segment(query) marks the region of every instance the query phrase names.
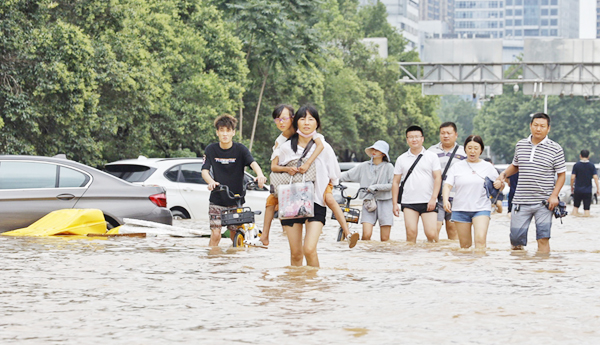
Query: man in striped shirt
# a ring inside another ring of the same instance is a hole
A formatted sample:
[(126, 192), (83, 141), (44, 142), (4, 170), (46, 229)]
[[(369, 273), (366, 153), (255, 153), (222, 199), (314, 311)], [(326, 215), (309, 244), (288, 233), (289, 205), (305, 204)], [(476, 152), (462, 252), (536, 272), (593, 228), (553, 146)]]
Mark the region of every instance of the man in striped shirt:
[(528, 138), (520, 140), (516, 145), (514, 158), (512, 163), (498, 178), (493, 185), (497, 188), (508, 177), (519, 172), (518, 182), (513, 201), (510, 241), (513, 249), (522, 249), (527, 243), (527, 232), (531, 220), (535, 217), (536, 231), (536, 237), (538, 244), (538, 252), (547, 253), (551, 250), (549, 243), (553, 211), (559, 202), (558, 195), (565, 182), (566, 168), (563, 150), (561, 146), (547, 137), (550, 127), (550, 117), (544, 113), (537, 113), (532, 116), (530, 126), (531, 134)]

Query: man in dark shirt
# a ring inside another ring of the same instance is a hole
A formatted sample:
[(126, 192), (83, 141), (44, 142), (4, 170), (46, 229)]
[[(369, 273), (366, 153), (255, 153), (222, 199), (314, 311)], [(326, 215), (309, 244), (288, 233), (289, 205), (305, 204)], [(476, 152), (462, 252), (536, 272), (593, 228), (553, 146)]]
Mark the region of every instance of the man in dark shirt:
[[(242, 195), (244, 191), (244, 170), (246, 166), (250, 166), (256, 174), (259, 188), (263, 187), (266, 179), (260, 167), (246, 147), (240, 143), (233, 142), (237, 120), (230, 115), (225, 114), (218, 117), (214, 123), (219, 142), (211, 144), (205, 149), (205, 158), (202, 170), (202, 176), (208, 184), (208, 188), (211, 192), (210, 199), (209, 212), (211, 235), (209, 246), (218, 246), (221, 236), (221, 211), (236, 204), (235, 200), (231, 200), (224, 191), (213, 191), (215, 187), (221, 184), (226, 185), (232, 193)], [(235, 232), (230, 230), (230, 235), (233, 242)], [(212, 177), (209, 171), (212, 170)]]
[(584, 216), (590, 216), (590, 206), (592, 198), (592, 187), (591, 180), (594, 179), (597, 189), (596, 193), (600, 193), (599, 181), (596, 168), (593, 164), (589, 162), (589, 151), (584, 149), (580, 153), (580, 161), (573, 166), (571, 178), (571, 192), (573, 196), (574, 206), (572, 213), (572, 215), (577, 216), (579, 215), (578, 209), (583, 201), (584, 209)]

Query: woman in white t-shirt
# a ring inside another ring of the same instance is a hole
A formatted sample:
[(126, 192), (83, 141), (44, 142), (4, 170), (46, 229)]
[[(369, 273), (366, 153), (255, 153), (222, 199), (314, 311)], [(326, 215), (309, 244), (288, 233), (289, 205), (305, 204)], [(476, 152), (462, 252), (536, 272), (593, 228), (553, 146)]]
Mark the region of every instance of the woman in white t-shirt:
[[(443, 200), (444, 208), (447, 212), (451, 212), (451, 221), (455, 222), (461, 248), (469, 248), (472, 244), (471, 226), (473, 227), (475, 239), (475, 250), (485, 250), (487, 233), (489, 225), (492, 204), (484, 188), (485, 177), (489, 177), (493, 181), (498, 177), (498, 173), (492, 164), (481, 159), (480, 156), (484, 148), (483, 140), (477, 135), (471, 135), (465, 140), (464, 147), (468, 158), (456, 163), (450, 168), (445, 181), (443, 191)], [(454, 186), (455, 194), (452, 205), (449, 201), (450, 192)]]
[[(325, 192), (330, 182), (336, 183), (341, 176), (341, 172), (334, 152), (330, 145), (323, 141), (324, 149), (315, 159), (316, 177), (314, 184), (314, 217), (280, 220), (287, 235), (291, 253), (291, 266), (302, 266), (304, 257), (308, 266), (319, 267), (319, 262), (317, 252), (317, 244), (325, 223), (326, 213)], [(315, 135), (320, 126), (320, 120), (318, 112), (314, 107), (305, 105), (296, 112), (292, 123), (297, 132), (282, 144), (272, 163), (284, 166), (292, 160), (301, 158), (305, 148)], [(313, 144), (306, 156), (310, 157), (316, 148)], [(303, 240), (303, 229), (305, 225), (306, 233)]]

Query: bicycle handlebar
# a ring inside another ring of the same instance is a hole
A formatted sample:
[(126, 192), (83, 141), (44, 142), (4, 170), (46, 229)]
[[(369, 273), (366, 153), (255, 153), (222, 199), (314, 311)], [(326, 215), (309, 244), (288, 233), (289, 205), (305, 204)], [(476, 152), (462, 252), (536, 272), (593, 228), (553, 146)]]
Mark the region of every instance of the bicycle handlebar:
[(356, 194), (352, 197), (347, 196), (345, 195), (345, 191), (348, 187), (341, 184), (339, 184), (333, 187), (340, 190), (341, 196), (345, 199), (353, 200), (357, 199), (361, 191), (362, 192), (367, 192), (368, 188), (362, 187), (358, 189)]
[(256, 185), (254, 181), (250, 181), (245, 184), (243, 189), (244, 193), (243, 195), (236, 195), (232, 193), (227, 185), (225, 185), (219, 184), (219, 185), (215, 187), (214, 191), (225, 191), (229, 199), (233, 200), (237, 200), (240, 199), (245, 196), (245, 193), (250, 186), (255, 185)]

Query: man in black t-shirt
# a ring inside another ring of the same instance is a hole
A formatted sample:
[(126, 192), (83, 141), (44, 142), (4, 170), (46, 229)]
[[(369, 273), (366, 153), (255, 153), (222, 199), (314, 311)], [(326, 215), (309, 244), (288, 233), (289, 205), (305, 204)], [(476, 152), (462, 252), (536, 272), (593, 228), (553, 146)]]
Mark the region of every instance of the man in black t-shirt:
[[(209, 246), (218, 246), (221, 238), (221, 211), (236, 204), (235, 200), (231, 200), (224, 191), (214, 191), (215, 187), (221, 184), (228, 186), (231, 193), (243, 195), (244, 191), (244, 171), (246, 166), (250, 166), (258, 176), (254, 180), (258, 182), (259, 189), (263, 187), (266, 179), (260, 167), (246, 147), (240, 143), (233, 142), (237, 120), (230, 115), (225, 114), (217, 118), (214, 123), (219, 142), (211, 144), (205, 149), (205, 158), (202, 170), (202, 176), (208, 184), (208, 188), (211, 192), (210, 199), (209, 212), (211, 235)], [(231, 240), (234, 239), (235, 231), (230, 231)], [(246, 202), (242, 198), (242, 203)], [(212, 169), (212, 177), (210, 172)]]
[(578, 209), (583, 201), (584, 209), (584, 216), (590, 216), (590, 206), (592, 198), (592, 187), (591, 180), (594, 179), (597, 189), (596, 193), (600, 193), (599, 184), (596, 167), (589, 160), (589, 151), (584, 149), (580, 153), (580, 161), (573, 166), (571, 178), (571, 192), (573, 196), (574, 206), (572, 213), (572, 215), (577, 216), (579, 215)]

